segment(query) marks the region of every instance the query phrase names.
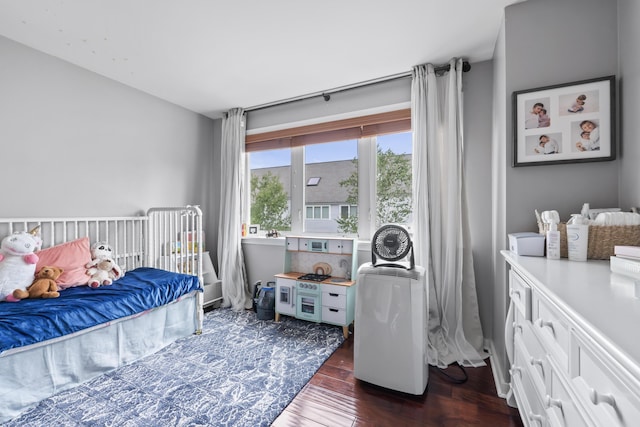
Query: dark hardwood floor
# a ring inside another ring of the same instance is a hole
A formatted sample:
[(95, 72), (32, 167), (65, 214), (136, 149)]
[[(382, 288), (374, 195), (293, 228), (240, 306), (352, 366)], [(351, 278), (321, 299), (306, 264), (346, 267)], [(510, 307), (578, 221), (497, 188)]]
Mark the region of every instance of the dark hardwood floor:
[[(353, 334), (347, 339), (324, 364), (272, 425), (276, 427), (289, 426), (303, 427), (308, 426), (388, 426), (401, 427), (410, 426), (495, 426), (523, 426), (517, 409), (510, 408), (503, 399), (497, 396), (490, 366), (478, 368), (467, 368), (468, 381), (462, 384), (454, 384), (436, 369), (430, 367), (427, 391), (421, 396), (414, 396), (377, 387), (354, 378), (353, 371)], [(445, 371), (457, 379), (462, 373), (454, 366)]]

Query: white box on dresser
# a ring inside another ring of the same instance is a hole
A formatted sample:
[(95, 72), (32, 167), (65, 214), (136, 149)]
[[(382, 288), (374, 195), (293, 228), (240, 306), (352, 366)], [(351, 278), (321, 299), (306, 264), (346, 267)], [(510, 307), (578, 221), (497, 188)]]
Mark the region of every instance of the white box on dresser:
[(509, 278), (511, 303), (505, 332), (511, 368), (511, 388), (524, 424), (528, 426), (640, 426), (640, 300), (634, 295), (635, 281), (611, 272), (607, 261), (577, 262), (516, 255), (508, 251), (501, 251), (510, 267)]

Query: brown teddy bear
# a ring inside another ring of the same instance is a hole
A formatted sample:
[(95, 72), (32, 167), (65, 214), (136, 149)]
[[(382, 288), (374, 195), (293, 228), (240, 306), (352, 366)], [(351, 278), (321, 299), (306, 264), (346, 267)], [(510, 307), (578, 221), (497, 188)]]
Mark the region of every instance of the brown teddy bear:
[(55, 280), (59, 278), (63, 271), (61, 268), (52, 266), (44, 266), (36, 273), (34, 282), (25, 291), (17, 289), (13, 292), (13, 296), (18, 299), (35, 298), (56, 298), (60, 295), (58, 291), (57, 285)]

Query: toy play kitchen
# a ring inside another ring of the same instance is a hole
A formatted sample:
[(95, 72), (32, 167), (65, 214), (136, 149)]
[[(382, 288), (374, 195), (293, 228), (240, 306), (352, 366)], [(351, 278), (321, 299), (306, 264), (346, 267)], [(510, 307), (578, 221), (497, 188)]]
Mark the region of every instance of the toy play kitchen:
[(345, 338), (348, 337), (348, 327), (354, 321), (355, 287), (356, 283), (352, 278), (357, 270), (354, 239), (342, 238), (314, 238), (298, 236), (287, 236), (284, 272), (276, 275), (276, 289), (275, 320), (279, 321), (280, 315), (286, 315), (309, 321), (327, 323), (342, 326)]

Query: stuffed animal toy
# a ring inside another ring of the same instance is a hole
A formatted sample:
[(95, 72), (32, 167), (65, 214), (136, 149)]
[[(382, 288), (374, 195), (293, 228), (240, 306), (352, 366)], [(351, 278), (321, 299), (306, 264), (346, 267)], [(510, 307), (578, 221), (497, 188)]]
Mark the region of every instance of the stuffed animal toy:
[(109, 285), (120, 276), (118, 272), (117, 266), (113, 260), (109, 258), (103, 258), (96, 261), (95, 266), (88, 269), (87, 273), (91, 276), (87, 284), (94, 289), (102, 285)]
[(14, 290), (13, 295), (16, 299), (39, 298), (56, 298), (60, 296), (56, 281), (59, 278), (63, 271), (62, 269), (54, 266), (44, 266), (36, 273), (34, 282), (28, 287), (26, 291), (18, 289)]
[[(100, 261), (104, 259), (108, 259), (113, 261), (113, 270), (114, 268), (115, 279), (122, 277), (124, 274), (120, 267), (113, 260), (113, 251), (110, 245), (105, 242), (97, 242), (92, 245), (91, 250), (92, 261), (86, 264), (85, 267), (89, 269), (95, 268)], [(92, 276), (94, 274), (87, 271), (88, 275)]]
[(37, 234), (39, 227), (28, 232), (23, 231), (14, 233), (4, 238), (0, 245), (0, 301), (8, 301), (13, 302), (20, 301), (12, 295), (15, 290), (25, 290), (33, 282), (36, 265), (38, 257), (34, 252), (38, 250), (42, 245), (42, 241)]

